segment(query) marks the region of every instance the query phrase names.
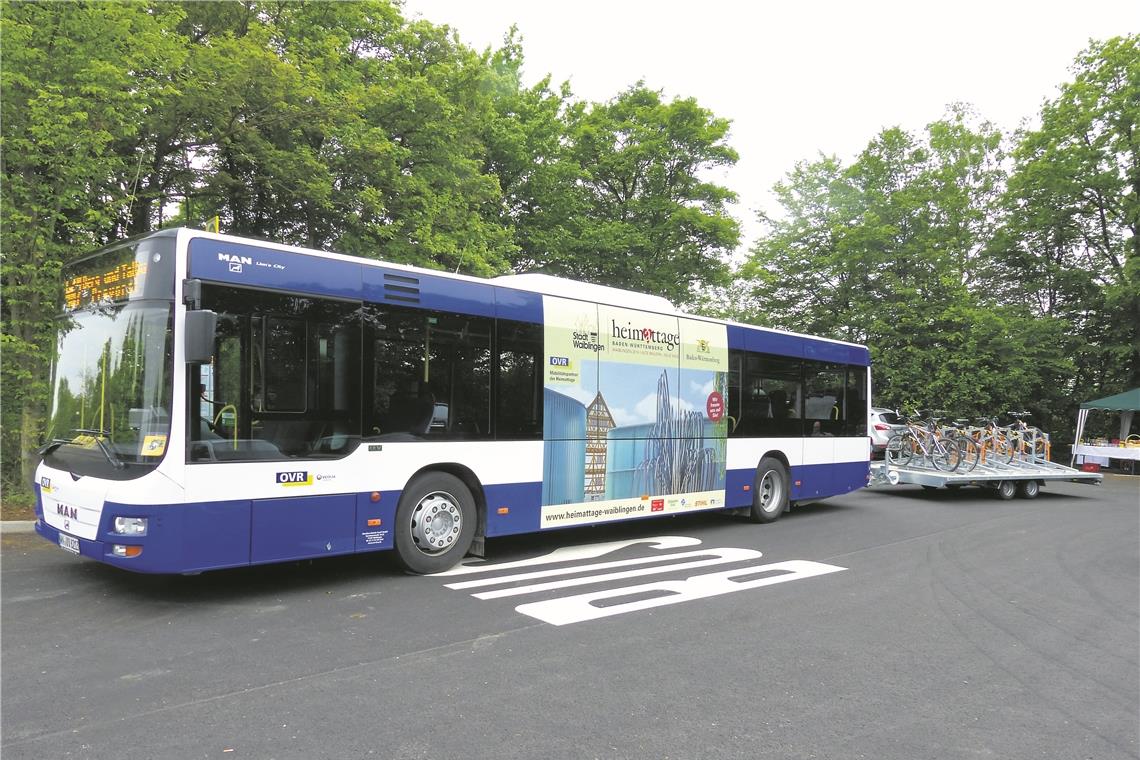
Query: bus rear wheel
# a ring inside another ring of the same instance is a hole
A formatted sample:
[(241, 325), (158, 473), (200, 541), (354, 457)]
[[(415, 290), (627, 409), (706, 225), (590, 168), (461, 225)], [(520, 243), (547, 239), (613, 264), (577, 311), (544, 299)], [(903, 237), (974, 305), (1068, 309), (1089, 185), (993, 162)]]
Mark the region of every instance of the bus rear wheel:
[(777, 520), (787, 508), (789, 501), (789, 476), (783, 464), (775, 458), (765, 457), (759, 463), (753, 489), (753, 501), (749, 517), (752, 522), (767, 523)]
[(414, 478), (403, 491), (397, 508), (395, 545), (399, 562), (412, 573), (423, 574), (441, 572), (454, 566), (469, 550), (473, 540), (477, 519), (475, 503), (470, 491), (459, 478), (444, 472), (429, 472)]

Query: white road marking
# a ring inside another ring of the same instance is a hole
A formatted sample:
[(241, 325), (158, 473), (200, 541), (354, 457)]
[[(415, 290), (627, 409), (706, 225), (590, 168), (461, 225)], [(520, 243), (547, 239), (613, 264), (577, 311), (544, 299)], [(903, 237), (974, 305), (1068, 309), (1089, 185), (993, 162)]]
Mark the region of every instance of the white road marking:
[[(846, 568), (804, 560), (793, 560), (784, 562), (735, 569), (727, 571), (693, 576), (682, 581), (663, 581), (635, 586), (600, 591), (521, 605), (515, 608), (518, 612), (557, 626), (616, 615), (777, 584), (842, 571)], [(594, 606), (595, 601), (659, 592), (661, 596), (606, 606)], [(739, 576), (778, 571), (782, 573), (739, 582), (732, 579)]]
[(462, 563), (450, 570), (435, 574), (431, 577), (453, 576), (480, 573), (597, 558), (627, 547), (645, 544), (650, 548), (662, 550), (698, 545), (702, 542), (696, 538), (673, 536), (662, 536), (560, 548), (545, 555), (529, 559), (497, 564), (476, 561), (472, 564)]
[[(753, 564), (725, 571), (693, 575), (681, 580), (664, 580), (585, 593), (523, 604), (515, 608), (517, 612), (559, 626), (774, 585), (842, 571), (847, 568), (806, 560), (790, 560), (766, 564)], [(760, 559), (762, 552), (751, 549), (724, 547), (661, 554), (603, 562), (593, 562), (484, 577), (444, 584), (447, 589), (464, 590), (501, 586), (507, 587), (473, 593), (476, 599), (489, 600), (704, 567)], [(560, 548), (536, 558), (495, 564), (479, 562), (460, 566), (434, 576), (445, 577), (527, 568), (594, 559), (632, 546), (643, 545), (658, 551), (700, 545), (700, 539), (676, 536), (659, 537)], [(507, 584), (554, 579), (517, 586)]]
[[(648, 559), (656, 562), (697, 557), (707, 558), (662, 566), (657, 566), (574, 578), (472, 594), (478, 599), (491, 599), (603, 582), (663, 573), (673, 571), (757, 559), (762, 556), (761, 552), (747, 549), (721, 548), (681, 553)], [(536, 575), (561, 574), (635, 564), (644, 564), (644, 560), (625, 560), (616, 562), (595, 564), (576, 568), (563, 568), (556, 571), (546, 571), (542, 573), (526, 574), (522, 577), (510, 576), (490, 579), (491, 582), (508, 582), (516, 578), (521, 581), (525, 575)], [(448, 586), (452, 589), (459, 584)]]

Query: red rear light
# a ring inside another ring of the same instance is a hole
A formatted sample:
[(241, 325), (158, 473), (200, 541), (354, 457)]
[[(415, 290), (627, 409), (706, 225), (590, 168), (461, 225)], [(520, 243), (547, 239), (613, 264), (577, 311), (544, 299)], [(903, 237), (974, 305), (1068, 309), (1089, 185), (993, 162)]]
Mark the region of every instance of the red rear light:
[(891, 430), (891, 426), (881, 423), (876, 423), (874, 426), (875, 429), (881, 431), (886, 431)]

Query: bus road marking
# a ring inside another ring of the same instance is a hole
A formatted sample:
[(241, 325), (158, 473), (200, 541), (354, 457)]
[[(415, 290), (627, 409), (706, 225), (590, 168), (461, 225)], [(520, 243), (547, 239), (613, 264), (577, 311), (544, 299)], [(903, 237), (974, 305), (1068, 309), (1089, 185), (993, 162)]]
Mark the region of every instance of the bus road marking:
[(699, 545), (701, 541), (690, 537), (670, 536), (660, 536), (640, 539), (618, 541), (559, 548), (545, 555), (529, 559), (503, 563), (486, 563), (480, 560), (470, 564), (461, 563), (454, 568), (440, 573), (435, 573), (432, 577), (452, 576), (519, 568), (597, 558), (627, 547), (645, 544), (654, 549), (660, 550)]
[[(752, 589), (842, 571), (846, 568), (805, 560), (789, 561), (692, 576), (682, 581), (664, 581), (589, 593), (521, 605), (515, 608), (520, 613), (558, 626)], [(629, 596), (644, 595), (650, 593), (660, 594), (655, 596), (607, 606), (596, 606), (594, 602)], [(739, 576), (753, 576), (759, 573), (766, 573), (763, 577), (742, 581), (733, 580)]]
[[(665, 580), (590, 592), (523, 604), (515, 607), (516, 612), (559, 626), (774, 585), (843, 571), (848, 568), (807, 560), (790, 560), (782, 562), (749, 565), (725, 571), (693, 575), (681, 580)], [(557, 579), (472, 593), (473, 598), (485, 600), (516, 596), (721, 564), (759, 559), (763, 554), (757, 550), (726, 547), (661, 554), (637, 558), (572, 565), (503, 575), (496, 575), (444, 584), (450, 590), (467, 590), (545, 579)], [(532, 559), (500, 563), (462, 565), (434, 576), (439, 577), (491, 572), (594, 559), (630, 546), (643, 545), (659, 550), (700, 545), (699, 539), (674, 536), (661, 537), (561, 548)]]
[[(478, 599), (491, 599), (555, 589), (629, 578), (684, 569), (742, 561), (762, 557), (761, 552), (747, 549), (722, 548), (689, 552), (647, 559), (656, 562), (681, 558), (700, 557), (707, 558), (674, 564), (587, 576), (473, 594)], [(645, 560), (625, 560), (617, 562), (590, 565), (579, 568), (567, 568), (539, 573), (490, 579), (494, 582), (510, 582), (516, 579), (521, 580), (527, 575), (563, 574), (594, 569), (604, 569), (608, 566), (626, 566), (632, 564), (644, 564)], [(462, 584), (454, 584), (447, 587), (452, 588)]]

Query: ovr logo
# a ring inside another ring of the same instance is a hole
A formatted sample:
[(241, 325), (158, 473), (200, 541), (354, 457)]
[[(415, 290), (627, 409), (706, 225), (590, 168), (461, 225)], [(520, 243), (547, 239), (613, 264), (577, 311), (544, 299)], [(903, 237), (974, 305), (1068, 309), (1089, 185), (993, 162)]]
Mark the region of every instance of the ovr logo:
[(313, 481), (312, 475), (306, 471), (292, 471), (290, 472), (280, 472), (276, 473), (276, 482), (281, 485), (286, 486), (299, 486), (312, 485)]
[(566, 367), (570, 367), (570, 361), (568, 357), (550, 356), (549, 361), (551, 366)]

